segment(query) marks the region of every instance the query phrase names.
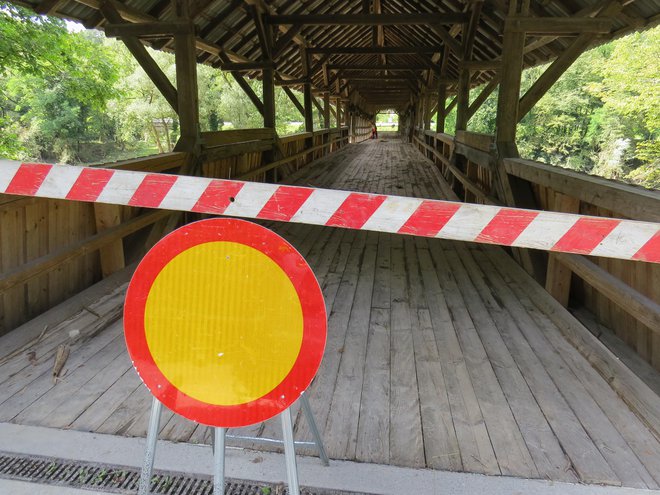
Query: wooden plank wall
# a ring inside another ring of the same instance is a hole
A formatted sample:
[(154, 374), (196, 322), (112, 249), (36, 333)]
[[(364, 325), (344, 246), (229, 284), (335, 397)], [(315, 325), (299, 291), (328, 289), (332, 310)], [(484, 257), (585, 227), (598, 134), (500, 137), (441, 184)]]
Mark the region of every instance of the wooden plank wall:
[[(590, 274), (581, 278), (574, 273), (554, 255), (550, 255), (547, 288), (555, 298), (564, 304), (588, 309), (600, 324), (614, 331), (615, 335), (655, 368), (660, 370), (660, 325), (649, 324), (648, 320), (659, 321), (658, 305), (660, 301), (660, 265), (622, 260), (589, 257), (586, 264)], [(589, 215), (653, 221), (660, 221), (660, 193), (574, 172), (532, 161), (507, 159), (507, 173), (531, 182), (539, 209), (579, 213)], [(424, 155), (434, 162), (452, 189), (463, 201), (486, 204), (502, 204), (497, 194), (494, 160), (493, 136), (461, 131), (456, 136), (428, 131), (416, 130), (413, 141)], [(625, 292), (624, 297), (607, 294), (595, 286), (603, 284), (603, 274), (594, 273), (600, 268), (625, 284), (615, 291)], [(646, 315), (640, 316), (625, 303), (627, 296), (646, 307)]]
[[(153, 223), (166, 216), (166, 212), (118, 206), (0, 195), (0, 335), (6, 333), (125, 266), (126, 256), (124, 252), (127, 236), (151, 227)], [(266, 155), (276, 145), (277, 137), (272, 129), (243, 129), (203, 134), (202, 176), (217, 178), (235, 178), (264, 167)], [(301, 168), (313, 159), (321, 157), (344, 146), (349, 138), (348, 127), (338, 129), (324, 129), (313, 133), (314, 145), (320, 147), (309, 153), (304, 153), (306, 139), (313, 136), (304, 133), (282, 138), (278, 143), (283, 158), (300, 155), (278, 167), (279, 180)], [(190, 155), (173, 152), (114, 163), (99, 165), (103, 167), (159, 173), (174, 173), (190, 160)], [(254, 181), (266, 181), (268, 171), (261, 171), (248, 178)]]
[[(660, 328), (653, 329), (641, 322), (582, 279), (573, 275), (570, 289), (572, 305), (582, 305), (594, 314), (600, 323), (613, 330), (616, 335), (639, 354), (642, 358), (660, 370)], [(660, 304), (660, 265), (655, 264), (606, 258), (589, 257), (590, 260), (639, 293)], [(550, 188), (535, 184), (534, 190), (541, 209), (557, 210), (557, 200), (561, 193)], [(580, 214), (620, 218), (630, 218), (623, 214), (576, 199)]]
[[(0, 309), (0, 335), (4, 334), (93, 284), (105, 276), (124, 266), (123, 243), (124, 238), (149, 224), (141, 222), (133, 228), (128, 221), (137, 217), (139, 209), (110, 205), (96, 205), (89, 203), (0, 195)], [(183, 153), (168, 153), (156, 159), (150, 157), (102, 165), (111, 168), (158, 171), (170, 170), (179, 167), (186, 158)], [(106, 249), (106, 261), (114, 263), (113, 270), (103, 270), (100, 252)], [(122, 223), (124, 227), (115, 234), (113, 229), (105, 240), (98, 238), (105, 230), (115, 228)], [(116, 249), (120, 254), (112, 259)], [(58, 258), (66, 261), (54, 263)]]
[[(96, 232), (94, 210), (91, 204), (31, 198), (26, 199), (2, 195), (0, 199), (0, 272), (5, 273), (18, 268), (33, 260), (90, 236)], [(98, 253), (91, 253), (59, 266), (54, 270), (34, 278), (25, 283), (15, 285), (0, 293), (0, 335), (5, 333), (62, 301), (98, 280), (100, 276)]]

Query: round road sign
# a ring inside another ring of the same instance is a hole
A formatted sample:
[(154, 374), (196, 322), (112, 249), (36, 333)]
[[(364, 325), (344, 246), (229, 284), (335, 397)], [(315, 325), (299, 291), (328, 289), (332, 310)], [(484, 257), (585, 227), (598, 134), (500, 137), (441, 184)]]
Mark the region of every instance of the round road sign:
[(320, 365), (326, 341), (326, 316), (324, 300), (317, 281), (310, 267), (293, 246), (272, 231), (253, 223), (236, 219), (218, 218), (191, 223), (171, 233), (156, 244), (147, 254), (136, 269), (127, 291), (124, 314), (125, 336), (128, 350), (138, 374), (154, 396), (169, 408), (187, 418), (210, 426), (235, 427), (250, 425), (270, 418), (288, 408), (310, 384)]

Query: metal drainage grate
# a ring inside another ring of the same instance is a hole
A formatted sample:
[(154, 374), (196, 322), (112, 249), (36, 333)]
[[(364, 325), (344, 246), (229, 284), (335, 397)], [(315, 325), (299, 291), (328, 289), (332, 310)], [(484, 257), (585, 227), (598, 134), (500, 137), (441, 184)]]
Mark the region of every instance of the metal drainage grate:
[[(55, 458), (30, 456), (0, 453), (0, 478), (19, 480), (35, 483), (56, 485), (122, 494), (133, 494), (137, 492), (140, 474), (136, 468), (66, 460)], [(151, 484), (151, 493), (162, 495), (211, 495), (213, 491), (211, 476), (190, 476), (180, 473), (156, 471)], [(285, 495), (289, 491), (284, 485), (227, 480), (225, 487), (225, 495)], [(303, 495), (368, 495), (362, 494), (304, 488), (300, 488)]]

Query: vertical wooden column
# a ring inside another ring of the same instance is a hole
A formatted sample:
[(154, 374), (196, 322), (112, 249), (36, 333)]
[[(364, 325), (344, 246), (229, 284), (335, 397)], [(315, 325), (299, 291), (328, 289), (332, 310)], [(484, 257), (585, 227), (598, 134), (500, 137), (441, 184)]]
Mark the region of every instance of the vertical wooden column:
[[(311, 79), (309, 74), (310, 64), (309, 54), (308, 53), (305, 46), (300, 46), (300, 53), (302, 74), (305, 81), (303, 85), (303, 97), (305, 129), (305, 132), (313, 133), (313, 114), (312, 91)], [(305, 138), (305, 149), (313, 148), (313, 137)], [(309, 153), (306, 157), (306, 162), (312, 161)]]
[[(518, 118), (519, 99), (523, 61), (523, 52), (526, 33), (504, 30), (502, 57), (502, 68), (498, 101), (496, 124), (496, 141), (498, 157), (498, 162), (496, 171), (499, 197), (508, 205), (517, 207), (534, 209), (538, 207), (529, 182), (507, 175), (504, 165), (503, 159), (519, 156), (515, 141)], [(533, 256), (530, 250), (520, 249), (512, 249), (513, 255), (526, 271), (531, 274), (540, 282), (545, 283), (546, 270), (544, 256), (536, 252)], [(529, 2), (522, 0), (522, 8), (518, 8), (520, 0), (510, 0), (509, 18), (528, 14)]]
[(324, 128), (329, 129), (330, 127), (330, 96), (329, 92), (323, 92), (323, 114)]
[(436, 132), (440, 133), (445, 131), (446, 109), (447, 87), (446, 83), (441, 82), (438, 87), (438, 98), (437, 113)]
[[(125, 267), (125, 260), (122, 237), (108, 244), (101, 247), (99, 252), (102, 275), (103, 278)], [(93, 203), (97, 233), (107, 229), (121, 224), (121, 207), (117, 205), (98, 203)]]
[(340, 129), (342, 126), (343, 118), (343, 114), (342, 103), (340, 98), (337, 98), (336, 101), (337, 124), (337, 128)]
[[(548, 293), (565, 307), (568, 307), (572, 274), (571, 269), (565, 265), (561, 263), (555, 253), (550, 253), (548, 260), (546, 281), (545, 288)], [(550, 210), (568, 213), (579, 213), (580, 205), (580, 199), (555, 192), (553, 200), (554, 204)]]
[[(177, 102), (177, 111), (179, 118), (180, 138), (175, 148), (178, 151), (195, 151), (199, 144), (199, 109), (197, 75), (197, 57), (194, 30), (192, 28), (187, 34), (178, 34), (174, 35), (177, 90), (178, 97)], [(189, 0), (172, 0), (176, 15), (179, 19), (188, 22), (192, 22), (189, 17)]]
[(310, 65), (309, 56), (305, 47), (301, 45), (300, 52), (301, 62), (303, 78), (306, 80), (303, 86), (304, 107), (305, 113), (304, 117), (305, 123), (305, 132), (313, 132), (313, 118), (312, 87), (309, 72)]
[(263, 115), (265, 128), (276, 128), (275, 88), (274, 77), (274, 70), (272, 64), (273, 38), (273, 34), (271, 25), (265, 23), (263, 19), (263, 13), (259, 10), (255, 9), (255, 19), (257, 20), (259, 33), (261, 33), (260, 37), (264, 39), (261, 42), (264, 61), (271, 62), (270, 67), (263, 70), (262, 75), (263, 80), (262, 85), (262, 99), (264, 106), (264, 111)]
[(463, 67), (460, 68), (457, 90), (457, 96), (456, 131), (463, 130), (467, 130), (470, 87), (470, 69)]
[(274, 91), (275, 87), (274, 80), (274, 73), (273, 69), (263, 69), (263, 76), (262, 85), (264, 110), (263, 119), (265, 128), (270, 128), (275, 129), (276, 125), (275, 93)]

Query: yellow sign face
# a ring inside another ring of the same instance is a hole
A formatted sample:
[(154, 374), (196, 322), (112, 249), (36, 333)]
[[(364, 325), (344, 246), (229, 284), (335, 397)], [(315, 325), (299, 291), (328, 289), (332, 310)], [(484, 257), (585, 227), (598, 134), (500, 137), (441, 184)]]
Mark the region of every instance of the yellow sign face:
[[(155, 363), (163, 374), (178, 390), (204, 403), (222, 406), (242, 404), (258, 399), (274, 389), (288, 375), (298, 358), (303, 338), (303, 312), (295, 287), (285, 272), (268, 256), (253, 247), (229, 241), (217, 241), (199, 244), (179, 254), (169, 261), (155, 279), (146, 301), (144, 316), (144, 326), (147, 345)], [(249, 380), (235, 380), (237, 376), (250, 376)]]

